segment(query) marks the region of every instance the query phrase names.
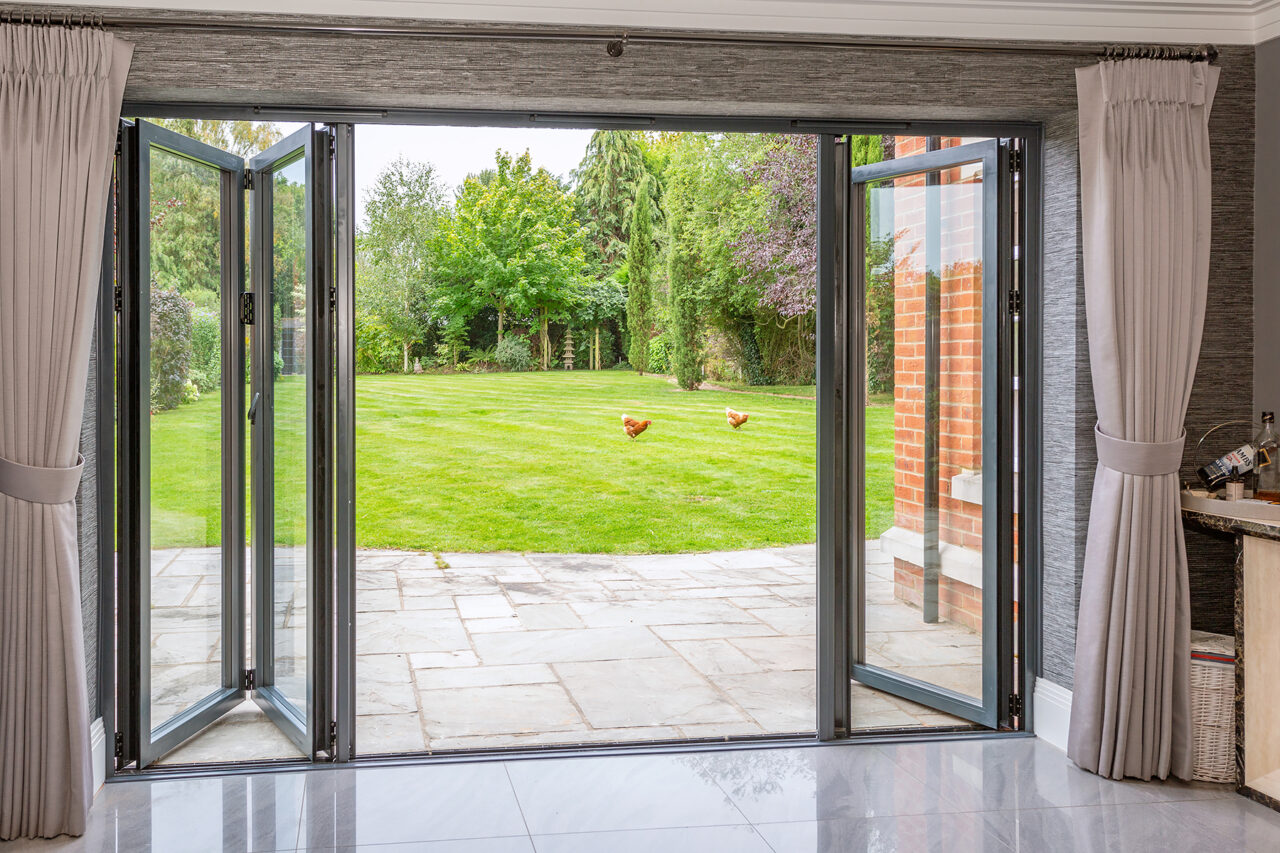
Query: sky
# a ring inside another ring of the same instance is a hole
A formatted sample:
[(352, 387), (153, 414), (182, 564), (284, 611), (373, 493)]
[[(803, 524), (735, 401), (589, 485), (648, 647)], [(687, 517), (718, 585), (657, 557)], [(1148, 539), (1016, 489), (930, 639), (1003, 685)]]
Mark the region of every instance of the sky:
[[(355, 128), (355, 161), (358, 227), (363, 227), (366, 193), (381, 172), (400, 156), (411, 161), (431, 163), (449, 195), (458, 189), (467, 176), (494, 165), (496, 151), (500, 149), (516, 154), (529, 150), (534, 167), (543, 167), (559, 177), (568, 178), (581, 161), (593, 130), (550, 128), (489, 128), (360, 124)], [(284, 137), (304, 126), (299, 123), (276, 122)]]
[(398, 157), (432, 164), (449, 192), (456, 190), (467, 176), (494, 165), (496, 152), (499, 148), (515, 154), (529, 150), (535, 167), (542, 167), (564, 179), (580, 163), (592, 131), (586, 130), (550, 128), (486, 128), (419, 126), (358, 125), (355, 130), (355, 162), (357, 197), (357, 222), (363, 225), (366, 192), (383, 170)]

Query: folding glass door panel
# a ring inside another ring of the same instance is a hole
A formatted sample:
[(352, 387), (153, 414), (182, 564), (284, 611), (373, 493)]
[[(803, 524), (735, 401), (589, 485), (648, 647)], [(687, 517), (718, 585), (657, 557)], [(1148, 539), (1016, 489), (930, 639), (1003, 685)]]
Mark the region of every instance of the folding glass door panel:
[[(854, 407), (856, 469), (863, 485), (856, 510), (856, 542), (879, 535), (855, 552), (852, 659), (854, 681), (992, 728), (999, 720), (1003, 671), (1001, 590), (1007, 588), (1002, 529), (1001, 479), (1011, 467), (1001, 464), (999, 449), (1008, 407), (1001, 399), (1000, 222), (1001, 144), (988, 140), (922, 153), (852, 170), (853, 245), (854, 287), (865, 311), (859, 362), (867, 404)], [(892, 406), (891, 420), (878, 413)]]
[(329, 695), (314, 674), (328, 672), (328, 620), (313, 617), (328, 610), (328, 579), (332, 552), (330, 541), (331, 491), (328, 485), (328, 425), (332, 384), (330, 376), (329, 223), (327, 196), (329, 135), (306, 126), (252, 160), (252, 271), (254, 298), (252, 420), (253, 424), (254, 698), (306, 754), (328, 746), (314, 720), (328, 717), (321, 707)]
[(130, 128), (135, 215), (121, 227), (137, 235), (131, 260), (135, 280), (122, 324), (121, 409), (123, 451), (122, 488), (133, 496), (122, 538), (127, 580), (134, 604), (121, 672), (132, 672), (137, 688), (123, 717), (136, 720), (136, 749), (140, 764), (148, 764), (243, 700), (244, 620), (244, 408), (244, 355), (240, 344), (238, 302), (243, 280), (243, 161), (238, 157), (143, 121)]
[[(119, 375), (121, 568), (118, 587), (119, 765), (148, 766), (251, 696), (305, 756), (330, 750), (329, 619), (312, 617), (330, 610), (333, 499), (330, 472), (333, 225), (330, 131), (307, 126), (245, 165), (244, 159), (144, 121), (123, 124), (119, 165), (121, 326)], [(253, 563), (251, 600), (246, 593), (246, 543)], [(252, 288), (245, 289), (245, 245), (249, 248)], [(252, 211), (252, 232), (246, 240), (245, 196)]]

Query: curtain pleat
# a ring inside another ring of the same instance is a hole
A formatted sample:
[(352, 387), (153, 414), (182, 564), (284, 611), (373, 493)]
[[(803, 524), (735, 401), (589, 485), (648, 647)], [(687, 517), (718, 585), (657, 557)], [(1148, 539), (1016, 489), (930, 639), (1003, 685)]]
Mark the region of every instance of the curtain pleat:
[[(1207, 290), (1210, 243), (1210, 168), (1208, 119), (1220, 69), (1186, 61), (1124, 60), (1078, 70), (1082, 214), (1087, 327), (1099, 432), (1108, 437), (1147, 444), (1163, 444), (1180, 440), (1198, 359)], [(1189, 670), (1190, 638), (1189, 590), (1178, 494), (1179, 450), (1157, 474), (1098, 465), (1093, 491), (1077, 625), (1073, 699), (1068, 754), (1080, 767), (1114, 778), (1191, 777), (1192, 765)]]
[[(76, 466), (115, 137), (132, 46), (98, 30), (0, 25), (0, 459), (36, 468), (67, 468)], [(0, 839), (83, 834), (93, 792), (74, 500), (41, 504), (0, 491)]]

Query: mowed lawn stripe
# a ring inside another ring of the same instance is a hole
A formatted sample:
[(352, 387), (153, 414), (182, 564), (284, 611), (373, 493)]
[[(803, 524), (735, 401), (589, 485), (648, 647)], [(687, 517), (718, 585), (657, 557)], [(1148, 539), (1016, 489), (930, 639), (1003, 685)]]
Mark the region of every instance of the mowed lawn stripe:
[[(434, 551), (540, 551), (600, 553), (666, 553), (759, 547), (812, 542), (816, 535), (815, 402), (808, 399), (714, 391), (682, 392), (664, 378), (616, 370), (549, 373), (357, 376), (357, 547)], [(277, 392), (278, 453), (276, 499), (280, 516), (300, 520), (305, 490), (303, 435), (295, 413), (301, 413), (302, 385), (296, 378), (284, 378)], [(868, 455), (868, 536), (878, 535), (892, 520), (892, 408), (868, 408), (869, 440), (879, 443)], [(156, 485), (157, 547), (209, 544), (187, 524), (164, 522), (166, 511), (177, 517), (194, 509), (174, 477)], [(207, 420), (217, 400), (202, 400), (153, 417), (153, 442), (160, 465), (169, 454), (178, 465), (183, 430)], [(623, 414), (655, 422), (633, 442), (620, 428)], [(752, 419), (737, 432), (726, 424), (725, 406), (749, 413)], [(285, 530), (278, 538), (287, 545), (300, 534)]]

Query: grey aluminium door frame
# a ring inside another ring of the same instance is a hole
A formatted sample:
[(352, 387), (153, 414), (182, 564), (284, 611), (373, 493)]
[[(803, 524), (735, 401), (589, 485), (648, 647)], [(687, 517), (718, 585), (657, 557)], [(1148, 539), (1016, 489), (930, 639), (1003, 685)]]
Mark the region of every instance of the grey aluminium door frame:
[[(249, 165), (252, 193), (251, 257), (254, 315), (252, 390), (253, 552), (255, 701), (305, 755), (313, 758), (331, 750), (331, 703), (333, 530), (332, 451), (331, 431), (333, 386), (331, 353), (332, 323), (331, 155), (330, 132), (307, 125), (253, 158)], [(273, 263), (274, 259), (273, 173), (301, 160), (305, 166), (306, 365), (306, 569), (307, 643), (305, 709), (299, 709), (275, 684), (274, 596), (275, 584), (274, 440), (275, 436)]]
[(332, 126), (334, 145), (334, 315), (335, 400), (334, 445), (334, 615), (333, 625), (334, 673), (332, 761), (347, 762), (356, 756), (355, 707), (356, 674), (355, 653), (356, 600), (355, 567), (355, 245), (356, 232), (355, 215), (354, 125), (339, 124)]
[(240, 666), (244, 656), (244, 554), (242, 550), (244, 509), (243, 398), (225, 394), (222, 401), (222, 470), (221, 687), (166, 722), (151, 720), (150, 632), (150, 417), (150, 151), (155, 148), (219, 171), (222, 368), (223, 388), (238, 387), (244, 370), (237, 305), (243, 284), (243, 159), (145, 121), (123, 126), (119, 171), (132, 189), (120, 194), (122, 232), (120, 386), (120, 487), (128, 511), (120, 514), (120, 547), (123, 557), (119, 574), (120, 639), (118, 666), (130, 685), (117, 711), (122, 743), (116, 766), (131, 761), (147, 766), (245, 699)]
[[(1001, 606), (1008, 602), (1013, 557), (1005, 531), (1012, 523), (1005, 484), (1013, 461), (1000, 455), (1007, 448), (1011, 410), (1005, 373), (1009, 363), (1007, 326), (1009, 318), (1001, 300), (1007, 289), (1006, 236), (1003, 165), (1008, 163), (1001, 141), (991, 139), (852, 169), (852, 207), (860, 212), (866, 209), (868, 183), (930, 173), (963, 165), (982, 164), (983, 173), (982, 196), (982, 363), (983, 543), (983, 671), (981, 700), (865, 663), (865, 549), (854, 548), (853, 665), (850, 670), (857, 681), (994, 729), (1000, 724), (1009, 682), (1013, 650), (1009, 642), (1012, 613)], [(931, 508), (926, 493), (924, 545), (925, 618), (936, 620), (936, 598), (930, 611), (928, 589), (931, 573), (940, 573), (937, 552), (936, 502)], [(865, 224), (857, 216), (851, 233), (854, 291), (865, 293)], [(855, 437), (853, 442), (858, 472), (864, 471), (863, 409), (850, 398)], [(936, 193), (930, 195), (926, 187), (926, 227), (936, 233), (941, 226)], [(926, 317), (926, 362), (937, 362), (938, 330)], [(853, 481), (856, 497), (853, 512), (860, 526), (865, 512), (865, 498), (861, 478)], [(937, 419), (937, 403), (930, 403), (926, 376), (926, 457), (930, 457), (929, 423)], [(925, 480), (936, 474), (937, 458), (925, 458)], [(855, 359), (862, 364), (865, 340), (855, 348)], [(859, 338), (864, 337), (863, 323), (857, 323)]]
[(854, 290), (849, 283), (851, 216), (862, 219), (850, 209), (850, 148), (847, 137), (825, 134), (819, 137), (817, 196), (818, 242), (816, 312), (817, 460), (818, 511), (817, 528), (817, 730), (820, 741), (847, 737), (852, 730), (850, 687), (847, 674), (852, 666), (849, 626), (853, 617), (850, 606), (850, 551), (858, 537), (850, 528), (851, 519), (860, 517), (852, 509), (851, 496), (860, 493), (850, 433), (848, 398), (851, 390), (862, 386), (850, 372), (856, 363), (850, 339), (861, 325)]
[[(812, 134), (830, 146), (845, 134), (1015, 137), (1025, 141), (1024, 211), (1020, 221), (1022, 253), (1020, 282), (1027, 293), (1018, 344), (1026, 427), (1021, 433), (1023, 469), (1019, 507), (1021, 531), (1018, 541), (1022, 570), (1019, 590), (1018, 683), (1031, 682), (1038, 664), (1039, 516), (1038, 482), (1034, 476), (1040, 459), (1038, 424), (1039, 322), (1041, 163), (1042, 128), (1035, 121), (907, 121), (765, 116), (728, 117), (700, 113), (648, 115), (565, 113), (538, 116), (520, 110), (438, 109), (369, 109), (335, 104), (328, 106), (284, 106), (198, 102), (151, 102), (134, 100), (125, 102), (122, 114), (224, 119), (334, 122), (337, 129), (337, 200), (339, 224), (343, 205), (343, 123), (511, 127), (644, 128), (652, 130)], [(353, 407), (338, 397), (336, 423), (337, 547), (335, 671), (349, 698), (354, 690), (354, 659), (344, 663), (343, 647), (354, 650), (354, 579), (342, 575), (355, 571), (347, 551), (354, 551), (353, 506), (343, 502), (354, 486)], [(827, 474), (831, 450), (832, 390), (820, 381), (818, 394), (819, 468), (819, 567), (830, 549), (832, 484), (841, 479)], [(839, 671), (825, 675), (820, 669), (818, 695), (818, 732), (822, 739), (848, 735), (848, 700), (839, 685), (848, 686), (848, 676)], [(349, 324), (353, 270), (343, 269), (343, 228), (337, 231), (338, 289), (336, 369), (340, 388), (353, 367), (353, 354), (344, 354), (344, 313)], [(824, 324), (822, 317), (834, 309), (832, 279), (822, 277), (824, 241), (819, 237), (818, 358), (820, 375), (833, 375), (833, 347), (824, 346), (822, 331), (834, 332), (834, 323)], [(838, 580), (819, 581), (818, 624), (848, 638), (849, 602), (831, 602)], [(354, 707), (341, 686), (334, 692), (338, 736), (337, 761), (354, 757)], [(826, 668), (841, 651), (840, 641), (819, 648)], [(833, 204), (826, 182), (819, 181), (819, 211)], [(102, 696), (113, 695), (117, 685), (103, 674)], [(1028, 703), (1019, 727), (1027, 728), (1032, 718)], [(823, 160), (818, 169), (839, 167), (835, 159)], [(119, 442), (122, 449), (129, 439), (122, 422)], [(345, 179), (348, 193), (355, 190), (349, 171)], [(128, 562), (122, 538), (120, 561)], [(845, 311), (842, 322), (849, 323), (851, 311)], [(121, 686), (130, 680), (117, 674)], [(128, 247), (121, 245), (122, 263)], [(129, 508), (119, 506), (122, 518)]]

